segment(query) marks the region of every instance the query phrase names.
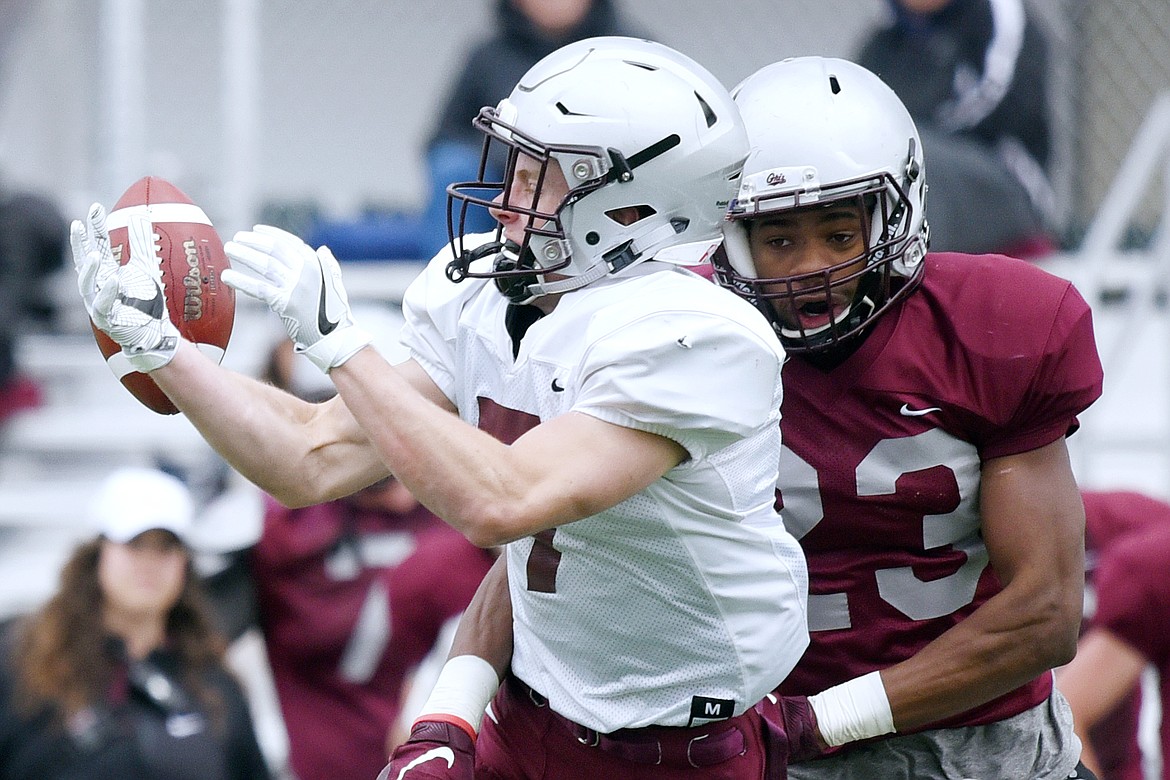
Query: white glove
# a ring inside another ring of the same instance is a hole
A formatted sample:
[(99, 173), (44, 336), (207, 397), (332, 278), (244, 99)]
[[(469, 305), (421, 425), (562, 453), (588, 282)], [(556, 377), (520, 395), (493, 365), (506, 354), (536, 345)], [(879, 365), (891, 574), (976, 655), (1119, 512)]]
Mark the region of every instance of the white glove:
[(256, 225), (253, 231), (240, 231), (225, 246), (225, 252), (233, 262), (233, 268), (223, 271), (222, 278), (225, 283), (245, 294), (260, 300), (280, 316), (298, 353), (302, 353), (326, 373), (343, 363), (373, 341), (370, 334), (355, 324), (342, 282), (340, 266), (326, 245), (315, 251), (293, 234), (272, 226)]
[(142, 215), (131, 217), (127, 225), (130, 257), (126, 265), (120, 265), (112, 253), (104, 208), (95, 202), (91, 207), (85, 221), (72, 221), (70, 238), (79, 289), (87, 311), (95, 325), (121, 346), (128, 361), (137, 371), (145, 373), (164, 366), (173, 359), (181, 335), (169, 317), (162, 281), (159, 241), (148, 218)]

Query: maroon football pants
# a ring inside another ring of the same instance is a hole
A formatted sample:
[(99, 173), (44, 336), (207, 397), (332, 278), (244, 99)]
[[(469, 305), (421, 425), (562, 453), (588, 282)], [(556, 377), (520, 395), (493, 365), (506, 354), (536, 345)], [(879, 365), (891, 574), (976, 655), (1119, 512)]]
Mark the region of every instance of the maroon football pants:
[[(765, 755), (759, 716), (751, 709), (736, 718), (695, 728), (654, 727), (625, 730), (604, 736), (565, 719), (551, 710), (544, 698), (513, 677), (509, 677), (492, 702), (490, 715), (485, 716), (476, 746), (476, 778), (484, 780), (596, 780), (600, 778), (646, 778), (650, 780), (748, 780), (765, 777)], [(783, 780), (786, 774), (783, 768), (772, 767), (768, 780)]]

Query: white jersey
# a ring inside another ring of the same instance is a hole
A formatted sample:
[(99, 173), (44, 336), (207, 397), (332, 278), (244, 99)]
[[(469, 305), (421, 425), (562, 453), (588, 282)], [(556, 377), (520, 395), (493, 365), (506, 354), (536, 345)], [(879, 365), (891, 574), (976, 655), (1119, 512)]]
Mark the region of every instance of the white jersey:
[(505, 323), (507, 303), (490, 280), (469, 279), (454, 285), (443, 275), (447, 257), (442, 253), (406, 291), (404, 344), (458, 408), (462, 418), (509, 443), (537, 423), (573, 411), (673, 439), (685, 447), (690, 457), (644, 490), (604, 512), (509, 544), (506, 551), (514, 621), (513, 673), (545, 696), (556, 713), (601, 732), (652, 725), (691, 726), (742, 713), (780, 683), (806, 648), (807, 575), (803, 555), (773, 509), (778, 464), (781, 348), (764, 319), (740, 298), (685, 270), (652, 262), (564, 295), (553, 312), (529, 327), (516, 356)]

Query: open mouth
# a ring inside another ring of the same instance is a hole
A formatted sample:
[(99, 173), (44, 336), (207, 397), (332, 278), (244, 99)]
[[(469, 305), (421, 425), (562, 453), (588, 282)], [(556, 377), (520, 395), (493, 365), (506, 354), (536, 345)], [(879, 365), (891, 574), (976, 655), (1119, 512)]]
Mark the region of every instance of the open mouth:
[(844, 314), (848, 307), (847, 303), (842, 300), (838, 300), (836, 296), (827, 299), (823, 294), (808, 298), (797, 298), (793, 300), (788, 308), (788, 315), (786, 319), (792, 328), (809, 332), (815, 332), (830, 326)]

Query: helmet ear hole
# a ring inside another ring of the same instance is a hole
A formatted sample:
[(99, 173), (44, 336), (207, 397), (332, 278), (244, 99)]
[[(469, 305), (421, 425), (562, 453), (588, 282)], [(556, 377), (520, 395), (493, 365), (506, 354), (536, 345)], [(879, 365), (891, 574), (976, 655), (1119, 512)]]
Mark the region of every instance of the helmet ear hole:
[(609, 210), (604, 212), (605, 216), (617, 223), (624, 226), (629, 226), (634, 224), (657, 213), (654, 208), (646, 204), (635, 206), (627, 206)]

